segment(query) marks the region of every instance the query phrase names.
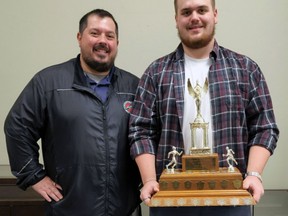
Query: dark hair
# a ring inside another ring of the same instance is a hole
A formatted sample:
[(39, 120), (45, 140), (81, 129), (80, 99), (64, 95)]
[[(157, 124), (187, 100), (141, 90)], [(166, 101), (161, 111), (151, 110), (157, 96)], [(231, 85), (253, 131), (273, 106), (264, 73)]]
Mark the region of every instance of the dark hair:
[[(174, 0), (174, 6), (175, 12), (177, 15), (177, 0)], [(211, 0), (212, 8), (215, 9), (215, 4), (216, 6), (215, 0)]]
[(84, 33), (83, 32), (87, 26), (87, 21), (89, 16), (94, 15), (98, 16), (102, 18), (108, 17), (112, 19), (115, 24), (115, 30), (117, 37), (118, 38), (119, 38), (119, 34), (118, 25), (116, 21), (111, 13), (103, 9), (94, 9), (86, 14), (80, 19), (79, 24), (79, 32), (82, 33)]

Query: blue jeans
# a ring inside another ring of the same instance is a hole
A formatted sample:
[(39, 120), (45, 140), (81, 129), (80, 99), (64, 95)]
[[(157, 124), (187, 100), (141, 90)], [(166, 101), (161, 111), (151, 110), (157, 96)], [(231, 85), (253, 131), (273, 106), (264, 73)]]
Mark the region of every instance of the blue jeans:
[(236, 206), (234, 207), (230, 206), (220, 207), (216, 206), (210, 207), (151, 207), (150, 210), (150, 216), (251, 216), (251, 206)]

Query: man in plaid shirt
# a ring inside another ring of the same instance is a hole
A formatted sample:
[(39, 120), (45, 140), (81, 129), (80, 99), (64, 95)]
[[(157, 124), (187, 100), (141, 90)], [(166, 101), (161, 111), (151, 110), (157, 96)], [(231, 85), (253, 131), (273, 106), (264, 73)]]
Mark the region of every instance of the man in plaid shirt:
[[(150, 201), (151, 196), (159, 190), (159, 186), (157, 180), (165, 167), (169, 163), (167, 155), (173, 145), (180, 151), (185, 151), (191, 140), (185, 138), (185, 126), (192, 122), (190, 115), (197, 112), (192, 97), (187, 97), (187, 77), (195, 81), (208, 79), (209, 83), (208, 93), (202, 102), (204, 117), (210, 123), (210, 144), (213, 152), (218, 153), (220, 166), (227, 166), (225, 156), (227, 146), (235, 152), (234, 156), (238, 163), (237, 167), (245, 177), (243, 187), (251, 192), (257, 203), (264, 192), (261, 175), (266, 163), (276, 147), (279, 131), (275, 122), (271, 99), (265, 79), (258, 65), (248, 57), (219, 46), (214, 37), (215, 27), (217, 20), (217, 11), (214, 0), (175, 0), (175, 17), (178, 31), (181, 42), (175, 51), (153, 62), (147, 69), (141, 78), (135, 98), (130, 120), (131, 155), (135, 159), (140, 170), (143, 184), (140, 197), (147, 205)], [(150, 215), (154, 216), (159, 215), (218, 215), (246, 216), (251, 214), (249, 205), (239, 207), (216, 207), (150, 208)], [(193, 106), (187, 105), (189, 100), (193, 102)], [(181, 164), (180, 157), (178, 157), (178, 164)]]

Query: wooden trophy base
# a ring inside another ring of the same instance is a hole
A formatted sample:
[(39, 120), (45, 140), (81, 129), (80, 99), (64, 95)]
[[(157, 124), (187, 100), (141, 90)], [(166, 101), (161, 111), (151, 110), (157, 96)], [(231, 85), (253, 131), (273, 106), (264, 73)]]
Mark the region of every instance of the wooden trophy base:
[(183, 170), (167, 170), (165, 169), (160, 177), (159, 182), (160, 190), (151, 198), (150, 207), (168, 207), (179, 206), (177, 207), (186, 206), (230, 206), (251, 205), (255, 205), (255, 201), (249, 192), (243, 189), (243, 180), (242, 175), (236, 167), (232, 173), (226, 168), (219, 167), (217, 154), (212, 154), (208, 155), (186, 155), (182, 156), (182, 160)]
[(217, 206), (234, 206), (251, 205), (255, 205), (255, 202), (249, 193), (245, 190), (234, 190), (224, 191), (212, 190), (214, 191), (208, 190), (201, 191), (159, 191), (152, 197), (150, 202), (149, 207), (182, 207)]

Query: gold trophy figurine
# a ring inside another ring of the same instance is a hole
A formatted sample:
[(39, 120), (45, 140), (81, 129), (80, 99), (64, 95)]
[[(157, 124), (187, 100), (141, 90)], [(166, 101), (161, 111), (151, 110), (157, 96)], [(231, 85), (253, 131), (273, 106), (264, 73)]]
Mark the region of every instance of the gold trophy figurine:
[[(204, 121), (204, 120), (201, 114), (201, 99), (202, 95), (207, 93), (208, 89), (208, 79), (206, 78), (202, 88), (201, 85), (200, 87), (198, 80), (196, 82), (196, 86), (193, 88), (190, 82), (189, 78), (188, 81), (187, 85), (189, 94), (195, 99), (195, 102), (197, 113), (196, 117), (193, 123), (190, 123), (192, 147), (191, 146), (190, 154), (210, 154), (211, 152), (210, 148), (208, 146), (208, 127), (209, 123)], [(203, 134), (202, 141), (202, 148), (197, 148), (196, 145), (197, 135), (196, 131), (198, 130), (202, 130)]]
[(204, 120), (201, 114), (201, 99), (202, 93), (206, 94), (208, 90), (208, 79), (206, 78), (203, 87), (202, 87), (199, 85), (199, 81), (197, 79), (195, 88), (193, 88), (190, 82), (190, 79), (188, 79), (188, 84), (187, 82), (188, 90), (189, 94), (194, 98), (195, 98), (195, 100), (197, 111), (197, 115), (194, 121), (195, 122), (200, 122), (200, 123), (204, 122)]

